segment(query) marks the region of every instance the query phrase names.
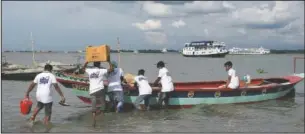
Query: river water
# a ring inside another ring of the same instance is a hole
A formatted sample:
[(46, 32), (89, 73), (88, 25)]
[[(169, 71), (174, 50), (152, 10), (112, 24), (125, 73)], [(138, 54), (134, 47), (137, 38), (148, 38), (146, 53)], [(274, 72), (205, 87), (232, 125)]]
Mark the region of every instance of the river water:
[[(272, 100), (258, 103), (233, 105), (235, 104), (221, 105), (200, 105), (190, 109), (172, 110), (166, 111), (162, 110), (158, 111), (115, 113), (106, 113), (104, 117), (99, 117), (97, 127), (92, 129), (91, 124), (91, 118), (90, 107), (79, 100), (69, 90), (61, 86), (67, 101), (72, 106), (68, 107), (63, 107), (54, 102), (52, 118), (53, 127), (49, 132), (152, 132), (304, 132), (304, 80), (296, 86), (296, 96), (294, 99), (278, 100)], [(289, 75), (293, 73), (293, 57), (302, 55), (249, 55), (245, 56), (229, 55), (224, 58), (186, 58), (179, 54), (170, 53), (166, 54), (143, 54), (121, 53), (119, 65), (123, 68), (124, 72), (136, 74), (138, 69), (146, 69), (146, 75), (151, 82), (155, 80), (157, 76), (157, 71), (155, 63), (161, 60), (165, 61), (167, 67), (171, 73), (174, 81), (197, 81), (222, 80), (228, 78), (223, 66), (224, 62), (229, 60), (233, 62), (233, 66), (236, 70), (239, 76), (249, 74), (252, 78), (263, 77), (273, 77)], [(19, 110), (19, 103), (28, 87), (31, 82), (8, 81), (2, 80), (2, 119), (2, 132), (31, 132), (25, 125), (26, 119), (30, 116), (21, 116)], [(39, 53), (34, 56), (38, 62), (45, 62), (48, 60), (66, 63), (75, 63), (77, 54), (53, 53)], [(11, 63), (28, 65), (32, 65), (32, 57), (31, 53), (2, 53), (2, 55), (7, 57), (7, 61)], [(298, 60), (296, 70), (299, 74), (304, 72), (304, 60)], [(268, 73), (258, 74), (255, 70), (259, 68), (263, 69)], [(38, 115), (37, 119), (42, 119), (44, 114), (44, 110)], [(36, 128), (33, 132), (43, 132), (43, 128)], [(118, 59), (118, 54), (111, 54), (112, 59)], [(59, 100), (59, 96), (54, 92), (54, 100)], [(32, 99), (35, 95), (35, 89), (31, 94)]]

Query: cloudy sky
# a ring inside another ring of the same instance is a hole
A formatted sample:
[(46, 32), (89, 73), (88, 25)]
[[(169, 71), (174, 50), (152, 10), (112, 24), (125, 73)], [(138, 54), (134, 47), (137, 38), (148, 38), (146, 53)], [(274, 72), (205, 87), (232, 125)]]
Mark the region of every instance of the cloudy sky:
[(25, 2), (17, 1), (11, 2), (5, 0), (2, 4), (2, 37), (3, 49), (30, 50), (30, 32), (32, 32), (35, 42), (35, 49), (44, 50), (77, 50), (84, 49), (86, 45), (90, 45), (109, 44), (112, 48), (116, 48), (117, 40), (119, 36), (122, 49), (161, 49), (165, 47), (171, 49), (183, 49), (184, 43), (199, 40), (211, 40), (222, 41), (226, 43), (228, 48), (235, 47), (257, 47), (261, 46), (272, 49), (300, 49), (304, 48), (304, 1), (257, 1), (253, 2), (239, 1), (175, 1), (177, 2), (169, 1), (164, 2), (156, 1), (131, 1), (127, 2), (111, 1), (91, 1), (85, 2), (77, 1), (69, 2), (43, 1), (37, 2), (27, 1)]

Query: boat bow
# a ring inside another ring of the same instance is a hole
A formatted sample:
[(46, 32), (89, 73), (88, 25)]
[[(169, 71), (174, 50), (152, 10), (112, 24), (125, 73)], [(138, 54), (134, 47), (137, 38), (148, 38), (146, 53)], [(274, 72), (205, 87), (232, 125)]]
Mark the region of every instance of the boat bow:
[(288, 81), (292, 84), (295, 84), (303, 80), (304, 78), (304, 73), (300, 73), (298, 74), (294, 74), (289, 76), (285, 76), (284, 79), (290, 80)]

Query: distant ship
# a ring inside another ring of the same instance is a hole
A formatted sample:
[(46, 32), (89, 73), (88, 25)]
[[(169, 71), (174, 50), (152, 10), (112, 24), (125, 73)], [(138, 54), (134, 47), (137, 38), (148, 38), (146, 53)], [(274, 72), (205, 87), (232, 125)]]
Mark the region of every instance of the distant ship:
[(162, 53), (166, 53), (167, 51), (166, 47), (165, 49), (164, 47), (162, 50)]
[(234, 55), (258, 55), (269, 54), (270, 52), (270, 50), (268, 49), (266, 49), (262, 47), (258, 48), (238, 48), (234, 47), (230, 49), (229, 50), (229, 54)]
[(188, 57), (225, 57), (228, 53), (228, 49), (227, 51), (226, 46), (224, 42), (212, 41), (192, 41), (194, 42), (186, 43), (184, 49), (183, 47), (182, 52), (183, 56)]
[(134, 50), (133, 53), (135, 54), (139, 53), (138, 50)]

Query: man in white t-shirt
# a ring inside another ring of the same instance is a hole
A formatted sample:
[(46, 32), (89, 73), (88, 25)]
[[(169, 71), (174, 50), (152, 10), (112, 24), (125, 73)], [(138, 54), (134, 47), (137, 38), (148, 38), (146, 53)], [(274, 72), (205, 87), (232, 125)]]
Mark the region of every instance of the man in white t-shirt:
[(232, 69), (233, 65), (231, 61), (229, 61), (225, 63), (224, 66), (225, 68), (228, 73), (228, 79), (226, 84), (225, 87), (226, 88), (236, 89), (239, 88), (239, 79), (237, 75), (236, 76), (236, 72), (233, 68)]
[(117, 67), (117, 63), (114, 61), (111, 62), (111, 63), (114, 68), (113, 72), (109, 73), (108, 78), (108, 90), (107, 90), (109, 94), (110, 101), (112, 105), (112, 107), (114, 107), (116, 103), (116, 101), (118, 102), (116, 106), (116, 111), (117, 113), (121, 111), (123, 106), (124, 100), (124, 95), (122, 86), (122, 82), (125, 82), (126, 84), (126, 80), (124, 78), (124, 73), (122, 69)]
[(135, 87), (138, 87), (139, 92), (139, 96), (137, 98), (134, 103), (135, 108), (138, 108), (136, 109), (141, 110), (140, 105), (140, 104), (144, 99), (144, 103), (147, 111), (148, 110), (150, 109), (149, 104), (149, 100), (151, 96), (152, 92), (152, 89), (148, 82), (147, 77), (144, 76), (145, 71), (142, 69), (141, 68), (138, 72), (138, 76), (137, 76), (134, 78), (135, 82)]
[(96, 115), (97, 115), (101, 113), (101, 110), (96, 107), (98, 99), (101, 103), (101, 107), (102, 106), (104, 110), (105, 106), (105, 96), (104, 81), (109, 73), (113, 71), (113, 68), (110, 62), (108, 62), (110, 66), (110, 69), (102, 69), (100, 65), (102, 63), (100, 62), (94, 62), (93, 65), (95, 67), (91, 68), (86, 68), (88, 63), (89, 62), (86, 62), (82, 69), (80, 70), (81, 72), (79, 73), (83, 73), (86, 72), (89, 76), (89, 93), (91, 97), (92, 110), (93, 122), (93, 126), (97, 125), (96, 124)]
[(157, 64), (157, 67), (159, 70), (158, 78), (155, 80), (154, 85), (158, 85), (159, 81), (161, 81), (161, 85), (162, 85), (161, 91), (158, 98), (158, 105), (161, 106), (162, 106), (163, 101), (165, 103), (165, 107), (166, 109), (169, 104), (169, 100), (170, 94), (173, 90), (174, 92), (174, 86), (172, 80), (172, 78), (167, 68), (165, 68), (165, 63), (163, 61), (159, 61)]
[(47, 64), (46, 66), (45, 64), (44, 70), (43, 72), (38, 74), (30, 85), (25, 95), (26, 98), (29, 98), (29, 95), (30, 93), (34, 88), (37, 84), (36, 98), (37, 100), (37, 105), (35, 109), (34, 108), (34, 112), (30, 119), (31, 123), (33, 123), (33, 120), (34, 122), (37, 115), (40, 111), (41, 109), (45, 108), (45, 112), (44, 123), (45, 125), (49, 125), (50, 120), (52, 112), (52, 103), (53, 105), (52, 91), (51, 89), (52, 85), (54, 86), (56, 91), (58, 92), (61, 97), (61, 102), (63, 103), (65, 102), (65, 98), (57, 83), (57, 81), (55, 77), (51, 72), (52, 72), (52, 65)]

